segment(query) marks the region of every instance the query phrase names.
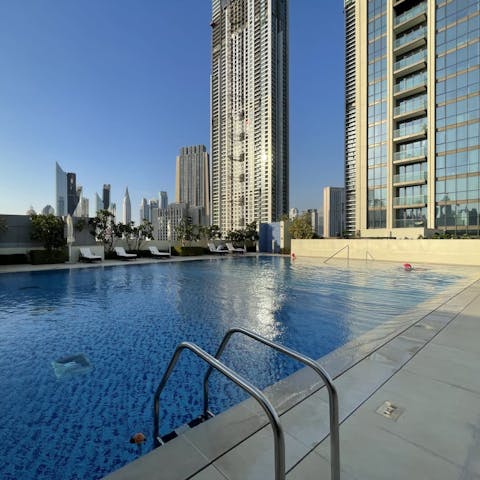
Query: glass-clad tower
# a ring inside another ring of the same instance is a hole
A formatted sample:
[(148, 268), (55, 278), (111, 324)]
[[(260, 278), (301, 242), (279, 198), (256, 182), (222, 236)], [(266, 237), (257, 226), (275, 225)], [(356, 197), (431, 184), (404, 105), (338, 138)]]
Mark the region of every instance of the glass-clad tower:
[(288, 0), (212, 0), (211, 136), (211, 165), (212, 185), (211, 208), (212, 223), (218, 225), (223, 232), (240, 228), (253, 221), (270, 222), (279, 220), (282, 215), (288, 213), (289, 180), (288, 43)]
[[(347, 230), (363, 237), (388, 236), (416, 238), (438, 232), (478, 234), (480, 205), (479, 126), (480, 117), (479, 102), (480, 85), (479, 54), (480, 2), (476, 0), (345, 0), (347, 66), (346, 117), (346, 156), (345, 161)], [(351, 56), (355, 56), (355, 75), (348, 68)], [(347, 224), (349, 218), (355, 218), (355, 230)], [(348, 172), (354, 188), (347, 186)], [(354, 99), (348, 86), (354, 84)], [(352, 43), (352, 27), (356, 33)], [(348, 117), (353, 112), (354, 120)]]

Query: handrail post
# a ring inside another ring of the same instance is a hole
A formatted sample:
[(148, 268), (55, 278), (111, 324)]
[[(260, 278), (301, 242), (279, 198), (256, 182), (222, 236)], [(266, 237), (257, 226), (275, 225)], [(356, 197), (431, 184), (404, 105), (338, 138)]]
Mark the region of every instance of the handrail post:
[(155, 447), (159, 444), (160, 429), (159, 425), (160, 421), (159, 415), (160, 409), (160, 395), (174, 368), (182, 351), (186, 349), (191, 351), (203, 360), (210, 366), (209, 370), (214, 368), (252, 396), (261, 406), (265, 412), (271, 425), (274, 437), (275, 473), (275, 480), (285, 480), (285, 443), (283, 429), (278, 414), (272, 405), (262, 392), (241, 376), (222, 363), (216, 358), (206, 352), (195, 344), (188, 342), (182, 342), (177, 347), (157, 389), (154, 395), (154, 437)]
[[(255, 333), (241, 327), (237, 327), (227, 331), (215, 355), (215, 359), (219, 359), (233, 334), (238, 333), (245, 335), (286, 355), (299, 361), (312, 368), (322, 379), (327, 389), (329, 398), (330, 441), (331, 465), (331, 480), (340, 480), (340, 456), (339, 433), (339, 417), (338, 394), (330, 376), (319, 363), (289, 348), (269, 340)], [(207, 371), (204, 378), (204, 415), (208, 410), (208, 381), (213, 369), (211, 365)]]
[(347, 263), (349, 260), (349, 246), (348, 244), (346, 245), (337, 251), (333, 254), (329, 256), (326, 260), (323, 261), (323, 263), (326, 263), (332, 258), (345, 249), (347, 249)]

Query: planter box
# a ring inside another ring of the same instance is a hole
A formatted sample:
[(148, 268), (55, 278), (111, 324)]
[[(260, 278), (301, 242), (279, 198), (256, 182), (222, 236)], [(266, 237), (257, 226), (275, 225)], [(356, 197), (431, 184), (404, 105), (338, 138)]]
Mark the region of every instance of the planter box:
[(209, 251), (203, 247), (193, 246), (176, 246), (172, 248), (172, 255), (187, 256), (196, 256), (203, 255)]
[(29, 254), (30, 258), (30, 263), (34, 265), (47, 264), (65, 263), (68, 259), (68, 252), (65, 248), (61, 250), (54, 250), (49, 252), (46, 250), (30, 250)]

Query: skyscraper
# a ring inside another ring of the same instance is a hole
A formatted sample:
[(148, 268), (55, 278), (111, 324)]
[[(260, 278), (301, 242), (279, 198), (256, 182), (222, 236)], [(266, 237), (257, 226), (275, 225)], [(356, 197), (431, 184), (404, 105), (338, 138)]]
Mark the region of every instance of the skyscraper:
[(288, 0), (212, 0), (211, 136), (212, 186), (211, 216), (213, 224), (217, 224), (223, 232), (240, 228), (253, 221), (270, 222), (279, 220), (282, 214), (288, 213), (289, 181), (289, 143), (288, 139), (289, 123), (288, 100), (289, 81), (288, 68)]
[(109, 210), (110, 208), (110, 195), (111, 185), (109, 184), (104, 184), (103, 187), (103, 196), (102, 194), (103, 202), (103, 209), (105, 210)]
[(123, 206), (122, 204), (123, 210), (123, 215), (122, 220), (124, 225), (130, 224), (131, 220), (131, 203), (127, 186), (123, 200)]
[(323, 233), (324, 237), (338, 237), (342, 235), (345, 227), (344, 213), (345, 195), (345, 189), (341, 187), (325, 187), (323, 191)]
[(168, 196), (166, 191), (160, 191), (159, 194), (159, 208), (162, 209), (166, 209), (168, 206)]
[(186, 203), (191, 207), (200, 207), (204, 209), (204, 214), (208, 220), (210, 208), (210, 188), (209, 159), (208, 154), (204, 145), (195, 145), (197, 146), (182, 147), (176, 159), (176, 203)]
[(82, 186), (77, 186), (77, 196), (78, 200), (77, 205), (73, 214), (74, 217), (79, 217), (88, 218), (89, 216), (89, 200), (83, 196), (83, 190)]
[(146, 198), (143, 198), (140, 207), (139, 219), (139, 223), (143, 223), (143, 220), (147, 220), (150, 221), (150, 210), (148, 202)]
[(60, 166), (56, 161), (56, 216), (65, 216), (68, 214), (73, 215), (79, 201), (79, 197), (77, 193), (76, 180), (76, 174), (72, 172), (66, 173)]
[(429, 235), (434, 231), (477, 233), (479, 228), (480, 194), (480, 176), (479, 152), (480, 134), (479, 7), (478, 0), (346, 0), (346, 125), (345, 164), (347, 228), (364, 236), (392, 236), (413, 238)]
[(76, 179), (76, 174), (69, 172), (67, 175), (67, 214), (73, 215), (79, 201), (79, 196), (77, 192)]
[(56, 208), (55, 208), (57, 216), (63, 216), (67, 215), (67, 174), (60, 166), (56, 161)]
[(103, 201), (99, 194), (97, 192), (95, 195), (95, 214), (96, 216), (97, 212), (103, 209)]

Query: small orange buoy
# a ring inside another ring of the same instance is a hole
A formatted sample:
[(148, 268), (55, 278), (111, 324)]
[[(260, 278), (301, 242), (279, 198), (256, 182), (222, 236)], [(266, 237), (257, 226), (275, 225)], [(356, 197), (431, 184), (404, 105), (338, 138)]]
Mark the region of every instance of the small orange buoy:
[(296, 259), (296, 256), (294, 252), (292, 252), (291, 255), (291, 259), (294, 260)]
[(411, 264), (407, 263), (403, 264), (403, 267), (405, 271), (411, 271), (413, 268)]
[(130, 438), (130, 443), (139, 445), (145, 442), (146, 440), (146, 438), (144, 434), (140, 432), (139, 432), (135, 434)]

